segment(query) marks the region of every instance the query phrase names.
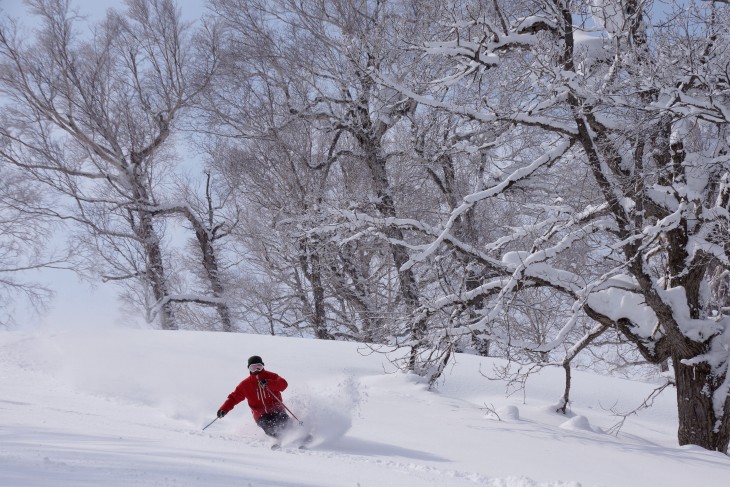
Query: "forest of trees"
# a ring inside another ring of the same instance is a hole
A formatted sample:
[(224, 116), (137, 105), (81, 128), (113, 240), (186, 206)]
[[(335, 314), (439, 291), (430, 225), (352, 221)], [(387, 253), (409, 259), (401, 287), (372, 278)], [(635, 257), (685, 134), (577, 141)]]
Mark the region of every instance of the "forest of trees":
[[(560, 411), (569, 405), (571, 367), (586, 366), (613, 372), (651, 368), (678, 392), (679, 442), (727, 453), (730, 429), (730, 4), (719, 0), (211, 0), (193, 22), (173, 0), (130, 0), (98, 21), (88, 22), (69, 0), (27, 0), (27, 19), (2, 16), (0, 35), (0, 321), (24, 298), (41, 307), (51, 292), (26, 278), (28, 269), (75, 268), (88, 280), (116, 285), (121, 299), (157, 328), (251, 332), (356, 341), (398, 353), (403, 367), (436, 382), (456, 351), (507, 358), (512, 365), (495, 373), (518, 384), (539, 367), (563, 367), (567, 376)], [(60, 234), (67, 246), (45, 246)]]

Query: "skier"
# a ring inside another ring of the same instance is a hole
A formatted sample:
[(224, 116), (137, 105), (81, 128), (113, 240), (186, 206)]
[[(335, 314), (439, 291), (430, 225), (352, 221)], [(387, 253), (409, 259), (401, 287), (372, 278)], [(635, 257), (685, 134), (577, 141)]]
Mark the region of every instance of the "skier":
[(248, 358), (249, 377), (245, 378), (228, 397), (218, 410), (217, 417), (222, 418), (238, 404), (244, 400), (248, 400), (248, 404), (251, 409), (254, 419), (258, 426), (262, 428), (266, 434), (279, 440), (280, 436), (291, 423), (290, 416), (286, 413), (281, 394), (288, 386), (287, 381), (275, 373), (265, 370), (263, 361), (259, 355)]

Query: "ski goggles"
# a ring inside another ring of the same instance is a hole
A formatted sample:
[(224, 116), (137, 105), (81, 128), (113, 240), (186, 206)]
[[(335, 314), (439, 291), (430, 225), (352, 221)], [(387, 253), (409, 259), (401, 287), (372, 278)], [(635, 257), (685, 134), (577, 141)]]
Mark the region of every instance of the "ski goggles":
[(255, 364), (251, 364), (248, 368), (251, 373), (254, 373), (262, 371), (264, 369), (264, 365), (260, 363), (253, 363)]

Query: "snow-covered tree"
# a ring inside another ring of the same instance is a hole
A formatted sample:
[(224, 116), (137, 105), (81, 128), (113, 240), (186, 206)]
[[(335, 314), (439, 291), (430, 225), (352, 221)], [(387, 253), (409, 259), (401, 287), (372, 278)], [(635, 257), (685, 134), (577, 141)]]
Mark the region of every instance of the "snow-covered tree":
[[(309, 221), (298, 230), (303, 233), (299, 240), (301, 271), (310, 288), (315, 329), (323, 330), (321, 323), (336, 316), (334, 303), (329, 318), (320, 298), (326, 285), (333, 295), (340, 289), (341, 306), (354, 310), (367, 334), (373, 337), (385, 335), (375, 328), (382, 326), (383, 305), (371, 293), (372, 289), (390, 290), (390, 302), (396, 299), (409, 315), (420, 305), (416, 273), (407, 269), (399, 270), (408, 259), (408, 252), (402, 244), (404, 231), (394, 226), (385, 226), (344, 243), (347, 231), (332, 236), (331, 229), (348, 229), (359, 223), (351, 218), (359, 211), (379, 219), (396, 217), (399, 213), (389, 167), (388, 141), (393, 130), (416, 106), (394, 90), (376, 84), (370, 70), (395, 68), (397, 51), (389, 44), (397, 17), (389, 2), (359, 2), (333, 1), (321, 2), (217, 0), (213, 2), (214, 10), (228, 29), (229, 61), (240, 68), (231, 73), (248, 85), (246, 96), (223, 90), (211, 100), (211, 110), (217, 122), (226, 126), (222, 131), (242, 139), (256, 137), (270, 144), (269, 164), (277, 156), (281, 164), (293, 164), (299, 150), (310, 144), (318, 160), (296, 162), (299, 169), (288, 172), (292, 189), (308, 200), (301, 203)], [(293, 182), (307, 172), (331, 177), (336, 170), (336, 182), (357, 181), (357, 185), (334, 204), (325, 200), (336, 183), (316, 190)], [(304, 127), (315, 138), (297, 147), (288, 142), (283, 146), (275, 146)], [(417, 340), (423, 331), (423, 323), (415, 322), (408, 332)], [(343, 242), (327, 252), (329, 261), (323, 260), (327, 242)], [(381, 242), (374, 247), (364, 243), (368, 240)], [(330, 225), (334, 213), (338, 221)]]
[[(460, 13), (440, 19), (450, 30), (448, 36), (434, 39), (421, 48), (428, 54), (450, 62), (434, 81), (434, 91), (427, 97), (404, 83), (384, 76), (380, 80), (423, 104), (487, 124), (510, 122), (511, 130), (501, 135), (491, 152), (502, 161), (481, 190), (468, 195), (435, 232), (432, 243), (413, 256), (406, 266), (430, 263), (448, 250), (470, 255), (484, 266), (479, 286), (444, 295), (422, 311), (431, 316), (480, 300), (479, 317), (451, 330), (454, 334), (483, 329), (492, 340), (541, 354), (564, 349), (567, 361), (608, 328), (616, 330), (652, 363), (671, 362), (677, 390), (679, 418), (679, 442), (725, 452), (730, 440), (730, 313), (726, 294), (730, 265), (729, 214), (728, 97), (728, 6), (719, 2), (688, 2), (668, 16), (643, 1), (593, 2), (589, 13), (580, 2), (556, 0), (515, 2), (459, 2), (460, 7), (443, 11)], [(498, 322), (520, 296), (538, 287), (570, 301), (570, 310), (561, 325), (541, 341), (516, 336)], [(503, 228), (498, 239), (475, 246), (466, 245), (455, 233), (455, 222), (470, 209), (518, 194), (524, 194), (523, 225)], [(475, 96), (444, 103), (442, 93), (457, 85), (471, 87)], [(540, 143), (529, 151), (514, 152), (514, 141), (527, 137)], [(575, 335), (584, 316), (596, 325)]]

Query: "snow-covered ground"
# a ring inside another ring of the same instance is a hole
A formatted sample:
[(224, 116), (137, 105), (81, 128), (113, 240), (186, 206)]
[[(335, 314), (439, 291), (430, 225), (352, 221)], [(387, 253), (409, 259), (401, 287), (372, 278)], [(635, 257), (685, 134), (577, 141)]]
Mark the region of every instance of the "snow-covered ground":
[[(553, 413), (564, 380), (560, 370), (545, 371), (528, 383), (527, 394), (505, 397), (503, 384), (485, 379), (479, 371), (491, 371), (493, 360), (459, 354), (438, 392), (430, 392), (417, 377), (394, 372), (385, 358), (357, 344), (238, 334), (107, 329), (0, 333), (0, 486), (116, 486), (357, 487), (566, 486), (664, 487), (683, 486), (724, 487), (730, 484), (730, 457), (676, 444), (676, 416), (672, 391), (666, 391), (653, 408), (629, 418), (617, 437), (604, 432), (618, 421), (608, 409), (631, 410), (655, 387), (650, 384), (575, 372), (571, 416)], [(272, 452), (270, 442), (254, 424), (245, 402), (204, 431), (200, 429), (215, 417), (215, 411), (246, 373), (247, 356), (261, 354), (269, 370), (279, 373), (291, 383), (284, 397), (290, 409), (315, 430), (316, 444), (306, 451), (291, 447)], [(484, 407), (495, 408), (499, 419)]]

